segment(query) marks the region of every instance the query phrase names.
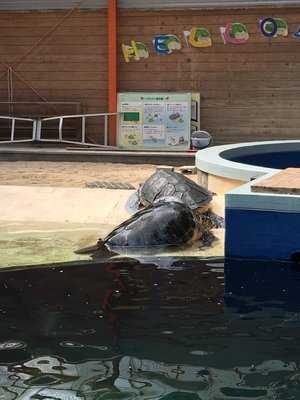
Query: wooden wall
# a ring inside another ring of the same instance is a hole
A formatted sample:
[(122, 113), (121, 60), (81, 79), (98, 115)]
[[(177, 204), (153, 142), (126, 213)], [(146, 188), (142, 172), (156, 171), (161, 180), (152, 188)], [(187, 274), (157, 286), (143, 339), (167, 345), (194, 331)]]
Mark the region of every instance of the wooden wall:
[[(234, 11), (225, 10), (211, 11), (170, 11), (150, 12), (119, 10), (119, 42), (130, 43), (131, 39), (145, 42), (151, 51), (151, 56), (147, 61), (124, 63), (120, 52), (119, 91), (200, 91), (202, 96), (202, 128), (212, 132), (217, 144), (256, 140), (300, 138), (300, 41), (290, 36), (286, 38), (266, 39), (259, 32), (258, 21), (261, 16), (276, 16), (286, 18), (292, 33), (300, 24), (300, 9), (257, 9)], [(17, 68), (18, 73), (44, 97), (51, 101), (70, 101), (79, 102), (83, 112), (107, 112), (107, 56), (106, 11), (77, 11), (70, 17), (51, 35), (38, 46)], [(13, 64), (24, 54), (69, 11), (54, 12), (0, 13), (0, 78), (7, 68), (1, 62)], [(152, 49), (152, 37), (163, 32), (178, 34), (184, 43), (182, 32), (198, 24), (209, 28), (213, 35), (213, 47), (205, 49), (188, 48), (184, 45), (181, 51), (168, 56), (157, 56)], [(250, 33), (250, 41), (244, 45), (224, 45), (219, 34), (219, 26), (235, 21), (246, 23)], [(18, 106), (15, 111), (18, 115), (51, 114), (61, 114), (73, 112), (72, 107), (57, 106), (55, 111), (41, 106), (38, 111), (30, 104)], [(38, 101), (38, 97), (21, 82), (14, 77), (14, 101)], [(0, 80), (0, 101), (7, 101), (7, 80), (5, 75)], [(103, 132), (97, 124), (91, 133), (99, 141)], [(0, 113), (6, 113), (4, 107), (0, 103)]]
[[(300, 23), (300, 9), (279, 9), (274, 10), (264, 9), (233, 11), (192, 11), (188, 12), (172, 11), (149, 13), (123, 11), (120, 16), (120, 41), (129, 43), (132, 39), (146, 43), (151, 50), (151, 57), (146, 61), (127, 64), (122, 62), (120, 66), (120, 90), (163, 90), (200, 91), (202, 96), (202, 128), (212, 132), (217, 144), (221, 144), (245, 141), (277, 139), (300, 138), (300, 40), (292, 37), (285, 38), (267, 39), (259, 32), (258, 23), (261, 16), (275, 16), (284, 18), (288, 21), (291, 33), (297, 30)], [(182, 32), (198, 25), (207, 27), (213, 35), (213, 47), (204, 49), (188, 48), (184, 45), (182, 51), (168, 56), (155, 55), (152, 49), (152, 37), (157, 34), (169, 33), (178, 34), (184, 43)], [(250, 34), (250, 41), (244, 45), (224, 45), (220, 36), (219, 28), (228, 22), (241, 22), (246, 24)]]
[[(106, 11), (76, 11), (69, 17), (51, 34), (38, 45), (24, 60), (16, 69), (20, 76), (36, 89), (40, 95), (52, 102), (75, 102), (80, 103), (81, 112), (107, 112), (107, 62)], [(5, 73), (6, 67), (2, 62), (15, 65), (22, 55), (26, 53), (70, 11), (66, 10), (59, 12), (32, 12), (0, 13), (0, 101), (7, 101), (7, 79)], [(15, 115), (56, 115), (76, 113), (77, 109), (76, 105), (58, 105), (54, 107), (30, 104), (19, 104), (13, 108)], [(14, 76), (14, 101), (36, 102), (41, 100), (22, 81)], [(95, 121), (95, 126), (91, 128), (92, 135), (99, 141), (104, 130), (98, 128), (101, 121)], [(0, 114), (7, 114), (7, 105), (0, 105)], [(69, 121), (72, 126), (76, 125), (75, 121)]]

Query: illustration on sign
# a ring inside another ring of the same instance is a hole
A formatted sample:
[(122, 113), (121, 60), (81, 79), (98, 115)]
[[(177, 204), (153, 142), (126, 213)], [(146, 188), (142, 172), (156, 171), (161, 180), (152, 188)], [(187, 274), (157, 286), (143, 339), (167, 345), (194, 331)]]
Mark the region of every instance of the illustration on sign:
[(166, 138), (168, 146), (176, 146), (185, 144), (185, 133), (188, 127), (190, 121), (187, 120), (188, 112), (188, 104), (185, 102), (170, 102), (166, 104)]
[(135, 59), (133, 60), (138, 61), (142, 58), (148, 58), (149, 56), (149, 52), (147, 46), (141, 42), (139, 42), (131, 41), (131, 46), (123, 44), (122, 45), (122, 50), (124, 58), (126, 62), (130, 62), (130, 59)]
[(249, 34), (247, 30), (247, 28), (244, 24), (237, 22), (233, 23), (228, 23), (225, 27), (221, 27), (220, 30), (222, 38), (225, 44), (229, 43), (234, 44), (242, 44), (246, 43), (249, 39)]
[(191, 46), (201, 48), (208, 47), (212, 46), (212, 41), (210, 32), (205, 28), (201, 27), (195, 27), (190, 30), (192, 31), (184, 31), (184, 35), (188, 46), (188, 48), (190, 44)]
[(155, 36), (153, 40), (153, 45), (155, 50), (158, 54), (165, 55), (171, 54), (174, 50), (180, 50), (181, 48), (181, 43), (179, 39), (176, 35), (171, 34), (169, 35), (163, 35)]
[(165, 110), (165, 106), (163, 102), (159, 101), (153, 102), (144, 102), (144, 120), (143, 133), (144, 143), (146, 146), (157, 145), (163, 146), (165, 142), (164, 121)]
[(288, 36), (288, 25), (286, 21), (284, 19), (280, 18), (273, 18), (269, 17), (260, 20), (260, 29), (263, 35), (270, 38), (274, 37), (281, 36), (285, 37)]
[(164, 116), (165, 110), (164, 105), (161, 103), (145, 103), (144, 106), (144, 122), (148, 124), (156, 124), (160, 125), (163, 124), (164, 120)]
[(141, 146), (142, 144), (142, 137), (141, 126), (135, 125), (123, 125), (122, 128), (123, 135), (122, 142), (123, 146)]

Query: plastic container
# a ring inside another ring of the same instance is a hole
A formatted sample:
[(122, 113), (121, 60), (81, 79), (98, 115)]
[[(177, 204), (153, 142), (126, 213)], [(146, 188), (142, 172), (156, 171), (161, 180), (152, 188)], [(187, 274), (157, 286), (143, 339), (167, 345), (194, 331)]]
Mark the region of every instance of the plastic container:
[(212, 136), (206, 131), (196, 131), (191, 134), (191, 145), (192, 149), (202, 149), (207, 147), (212, 144), (213, 138), (212, 140)]

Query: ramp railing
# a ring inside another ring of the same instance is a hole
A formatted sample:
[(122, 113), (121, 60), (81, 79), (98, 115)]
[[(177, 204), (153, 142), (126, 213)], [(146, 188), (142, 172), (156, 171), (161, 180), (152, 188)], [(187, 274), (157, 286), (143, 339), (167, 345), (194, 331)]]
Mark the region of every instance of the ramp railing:
[[(77, 144), (98, 147), (108, 146), (108, 131), (109, 119), (112, 115), (117, 117), (118, 113), (97, 113), (93, 114), (87, 114), (65, 115), (37, 119), (4, 116), (0, 116), (0, 129), (1, 127), (1, 123), (8, 121), (8, 125), (3, 128), (9, 130), (9, 138), (4, 140), (0, 140), (0, 144), (31, 142), (47, 142), (58, 143)], [(103, 121), (103, 135), (100, 136), (103, 138), (103, 144), (94, 143), (88, 141), (87, 128), (88, 127), (87, 122), (100, 117)], [(17, 139), (16, 124), (20, 121), (32, 123), (31, 137), (24, 139), (25, 138)], [(79, 125), (76, 121), (76, 126), (80, 128), (75, 130), (79, 139), (77, 140), (66, 138), (64, 134), (64, 128), (66, 124), (66, 121), (72, 119), (79, 122)], [(57, 122), (57, 124), (52, 125), (52, 132), (53, 138), (49, 138), (47, 123)]]

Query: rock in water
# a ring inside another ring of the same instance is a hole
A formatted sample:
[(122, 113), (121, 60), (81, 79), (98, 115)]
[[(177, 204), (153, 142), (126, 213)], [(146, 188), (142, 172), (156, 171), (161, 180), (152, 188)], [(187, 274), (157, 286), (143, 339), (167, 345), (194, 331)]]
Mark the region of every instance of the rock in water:
[(212, 193), (197, 184), (183, 175), (173, 171), (167, 170), (157, 170), (151, 177), (144, 182), (139, 189), (139, 195), (140, 203), (144, 206), (153, 205), (156, 200), (166, 197), (171, 196), (178, 199), (187, 205), (192, 210), (205, 206), (211, 202), (212, 198)]
[(106, 255), (110, 252), (119, 254), (130, 249), (149, 249), (156, 247), (164, 248), (184, 245), (200, 237), (200, 231), (196, 220), (192, 212), (184, 203), (172, 200), (167, 202), (162, 201), (155, 204), (151, 207), (145, 209), (138, 212), (115, 229), (103, 240), (100, 240), (96, 246), (78, 251), (77, 253), (94, 253), (100, 255)]

